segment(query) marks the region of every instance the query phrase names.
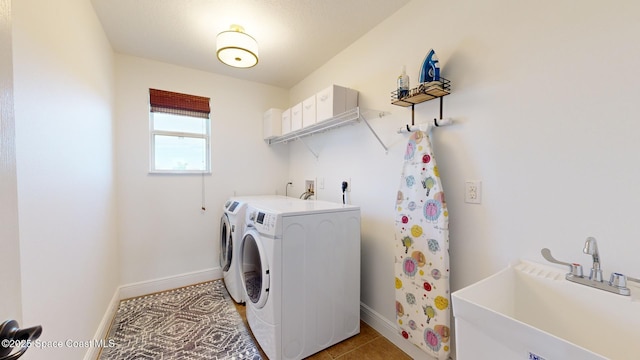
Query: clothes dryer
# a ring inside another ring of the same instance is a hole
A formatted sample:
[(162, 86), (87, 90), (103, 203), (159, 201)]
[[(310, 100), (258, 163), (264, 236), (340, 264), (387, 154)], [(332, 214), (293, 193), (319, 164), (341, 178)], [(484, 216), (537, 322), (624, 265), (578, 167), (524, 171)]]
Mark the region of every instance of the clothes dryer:
[(235, 196), (227, 200), (223, 207), (223, 213), (220, 224), (220, 257), (219, 262), (223, 272), (223, 277), (224, 283), (230, 295), (235, 302), (244, 304), (246, 296), (242, 283), (240, 268), (240, 249), (243, 233), (245, 226), (245, 216), (248, 203), (254, 200), (275, 199), (280, 197), (275, 195), (257, 195), (255, 196)]
[(220, 228), (220, 266), (223, 272), (223, 277), (224, 283), (231, 297), (238, 303), (245, 303), (245, 297), (240, 270), (240, 244), (244, 230), (245, 217), (247, 202), (241, 199), (231, 198), (225, 202), (221, 219)]
[(245, 229), (240, 253), (242, 280), (246, 295), (248, 323), (256, 339), (269, 359), (302, 359), (360, 332), (360, 211), (359, 207), (314, 200), (303, 200), (285, 197), (252, 199), (247, 208)]

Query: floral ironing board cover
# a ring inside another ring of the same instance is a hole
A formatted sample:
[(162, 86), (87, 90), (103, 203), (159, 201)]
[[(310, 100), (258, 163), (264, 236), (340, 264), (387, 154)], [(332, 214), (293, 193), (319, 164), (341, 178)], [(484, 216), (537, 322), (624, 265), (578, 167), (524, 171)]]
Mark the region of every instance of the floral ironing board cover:
[(448, 213), (438, 169), (434, 157), (428, 133), (417, 131), (410, 136), (405, 153), (400, 188), (397, 194), (395, 218), (395, 267), (396, 313), (397, 325), (402, 336), (409, 341), (437, 359), (442, 360), (448, 359), (450, 350), (450, 311)]

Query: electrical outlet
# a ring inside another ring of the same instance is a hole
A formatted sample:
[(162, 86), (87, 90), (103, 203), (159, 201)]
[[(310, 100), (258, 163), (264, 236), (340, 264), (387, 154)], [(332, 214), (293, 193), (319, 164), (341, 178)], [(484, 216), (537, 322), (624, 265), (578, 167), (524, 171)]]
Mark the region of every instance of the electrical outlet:
[(465, 195), (464, 193), (466, 203), (481, 204), (481, 199), (482, 185), (481, 181), (466, 181), (465, 184)]
[(347, 187), (346, 186), (345, 192), (350, 192), (352, 188), (352, 186), (351, 179), (349, 178), (347, 179), (345, 179), (341, 182), (346, 183)]

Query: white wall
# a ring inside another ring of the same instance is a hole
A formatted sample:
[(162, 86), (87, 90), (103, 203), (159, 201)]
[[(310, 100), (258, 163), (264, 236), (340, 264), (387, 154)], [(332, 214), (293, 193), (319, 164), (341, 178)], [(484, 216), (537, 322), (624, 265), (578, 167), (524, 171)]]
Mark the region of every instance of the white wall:
[[(239, 195), (284, 193), (288, 164), (288, 153), (286, 147), (268, 147), (262, 138), (262, 115), (268, 108), (286, 105), (287, 90), (129, 56), (116, 55), (116, 95), (119, 233), (121, 261), (121, 284), (127, 284), (213, 268), (219, 268), (219, 225), (223, 205), (228, 196)], [(207, 97), (211, 98), (212, 160), (212, 175), (149, 175), (149, 87)], [(206, 211), (202, 213), (203, 186)]]
[(18, 226), (17, 183), (16, 167), (15, 126), (11, 34), (11, 0), (0, 0), (0, 200), (0, 235), (2, 250), (2, 263), (7, 275), (0, 284), (0, 322), (11, 319), (21, 322), (21, 295), (19, 239)]
[[(340, 181), (352, 180), (351, 202), (362, 206), (362, 302), (394, 322), (393, 253), (394, 249), (393, 208), (406, 137), (394, 131), (410, 120), (410, 110), (389, 105), (389, 95), (401, 66), (406, 65), (414, 85), (423, 56), (434, 47), (454, 90), (444, 101), (445, 116), (456, 118), (455, 126), (435, 130), (433, 140), (449, 206), (453, 289), (461, 288), (505, 266), (511, 260), (522, 257), (541, 261), (539, 248), (550, 247), (557, 258), (589, 264), (591, 260), (580, 252), (586, 235), (599, 238), (604, 268), (640, 276), (640, 266), (631, 254), (640, 253), (639, 230), (634, 212), (640, 189), (633, 182), (639, 175), (635, 153), (639, 150), (638, 95), (640, 49), (636, 45), (638, 3), (617, 0), (606, 4), (592, 1), (517, 3), (504, 0), (433, 2), (414, 0), (288, 92), (286, 90), (117, 54), (115, 74), (112, 67), (113, 55), (87, 0), (43, 1), (13, 1), (14, 63), (17, 178), (23, 312), (23, 325), (43, 324), (43, 340), (90, 339), (117, 285), (217, 267), (217, 237), (222, 204), (230, 195), (284, 192), (285, 182), (293, 179), (292, 194), (302, 193), (305, 178), (324, 178), (325, 185), (317, 197), (340, 202)], [(148, 87), (212, 97), (213, 174), (204, 176), (153, 176), (148, 174)], [(320, 155), (317, 161), (301, 142), (268, 147), (262, 140), (260, 120), (265, 109), (294, 104), (334, 82), (360, 90), (360, 106), (390, 113), (382, 118), (371, 117), (372, 125), (390, 149), (387, 155), (364, 125), (350, 126), (305, 139)], [(468, 179), (483, 180), (483, 204), (473, 205), (463, 203), (463, 182)], [(82, 349), (31, 350), (31, 358), (64, 359), (81, 357)], [(113, 85), (115, 89), (117, 216), (116, 221), (111, 112)], [(428, 121), (438, 114), (437, 101), (416, 106), (416, 122)], [(201, 212), (203, 179), (207, 212)]]
[[(544, 262), (538, 251), (548, 246), (559, 259), (591, 265), (591, 258), (581, 252), (586, 236), (598, 238), (605, 272), (618, 271), (640, 277), (640, 240), (636, 209), (640, 194), (637, 154), (640, 150), (639, 98), (640, 94), (640, 47), (636, 46), (640, 25), (636, 18), (640, 10), (638, 2), (555, 1), (519, 2), (497, 0), (441, 2), (414, 0), (293, 88), (290, 96), (292, 105), (333, 82), (360, 90), (360, 106), (390, 112), (389, 116), (370, 120), (390, 150), (387, 155), (364, 125), (343, 128), (309, 138), (306, 142), (321, 154), (317, 161), (300, 141), (290, 145), (290, 174), (297, 192), (306, 177), (325, 177), (325, 191), (320, 190), (319, 198), (340, 201), (339, 183), (346, 178), (352, 178), (352, 202), (362, 207), (362, 301), (394, 323), (394, 204), (407, 137), (394, 131), (411, 120), (411, 110), (388, 104), (402, 65), (406, 65), (413, 87), (418, 77), (418, 70), (429, 48), (434, 48), (441, 62), (443, 76), (452, 80), (452, 94), (444, 98), (444, 114), (457, 120), (454, 126), (433, 130), (433, 140), (450, 214), (450, 252), (453, 290), (459, 289), (505, 267), (512, 259), (525, 258)], [(470, 179), (483, 181), (482, 205), (463, 203), (463, 181)], [(438, 117), (438, 101), (432, 101), (415, 106), (417, 124)]]
[[(112, 104), (113, 80), (113, 53), (89, 2), (85, 0), (21, 0), (13, 2), (13, 54), (15, 97), (16, 143), (19, 231), (21, 260), (23, 326), (43, 325), (43, 341), (87, 340), (92, 339), (118, 284), (118, 270), (115, 212)], [(57, 349), (32, 348), (26, 356), (30, 359), (80, 359), (88, 349), (65, 347)]]

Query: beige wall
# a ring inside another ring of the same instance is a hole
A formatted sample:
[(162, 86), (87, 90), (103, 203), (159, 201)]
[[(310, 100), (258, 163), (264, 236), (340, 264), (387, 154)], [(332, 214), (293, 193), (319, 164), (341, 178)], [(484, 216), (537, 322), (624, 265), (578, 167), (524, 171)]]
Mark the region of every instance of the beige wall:
[[(219, 226), (224, 202), (232, 195), (273, 194), (284, 194), (288, 165), (288, 154), (285, 147), (269, 147), (262, 139), (262, 115), (268, 108), (281, 106), (286, 102), (287, 90), (125, 55), (116, 55), (116, 96), (118, 196), (121, 284), (128, 284), (214, 268), (219, 268)], [(149, 174), (149, 87), (203, 96), (211, 98), (212, 162), (212, 175), (169, 175)], [(203, 200), (207, 211), (201, 211)]]
[(6, 276), (0, 283), (0, 322), (11, 319), (21, 322), (21, 299), (20, 264), (17, 191), (15, 137), (15, 128), (11, 34), (11, 0), (0, 0), (0, 200), (0, 235), (2, 251), (2, 263)]
[[(16, 132), (17, 200), (1, 210), (12, 216), (20, 231), (8, 233), (15, 254), (19, 238), (23, 323), (44, 325), (43, 339), (90, 339), (117, 286), (217, 267), (217, 239), (222, 203), (231, 195), (284, 193), (285, 181), (294, 181), (290, 193), (301, 193), (305, 178), (321, 178), (326, 186), (317, 193), (321, 199), (340, 201), (340, 182), (351, 179), (351, 200), (362, 208), (362, 303), (394, 324), (393, 252), (394, 248), (393, 209), (406, 138), (394, 130), (410, 121), (410, 110), (389, 105), (389, 95), (402, 65), (406, 65), (414, 86), (421, 61), (430, 48), (437, 50), (444, 76), (452, 80), (452, 94), (444, 99), (445, 116), (454, 117), (456, 125), (434, 130), (433, 140), (450, 212), (452, 288), (456, 290), (494, 272), (518, 257), (540, 261), (539, 248), (550, 247), (557, 258), (589, 264), (590, 259), (580, 252), (586, 236), (598, 237), (605, 272), (617, 271), (640, 277), (640, 266), (632, 255), (640, 252), (635, 206), (639, 199), (637, 158), (640, 123), (634, 120), (638, 112), (640, 51), (636, 45), (638, 3), (623, 1), (605, 3), (579, 1), (518, 3), (502, 0), (435, 2), (414, 0), (289, 91), (123, 55), (114, 56), (89, 3), (81, 0), (48, 1), (24, 0), (13, 2), (13, 52)], [(205, 176), (149, 176), (148, 171), (148, 132), (147, 93), (149, 86), (207, 96), (212, 98), (213, 174)], [(261, 117), (266, 108), (290, 106), (333, 83), (359, 89), (361, 107), (386, 112), (384, 118), (370, 117), (372, 125), (390, 150), (386, 153), (364, 124), (337, 129), (305, 140), (320, 156), (316, 159), (302, 142), (268, 147), (262, 140)], [(482, 205), (463, 203), (464, 180), (483, 180)], [(33, 350), (30, 358), (64, 359), (79, 358), (84, 350)], [(438, 113), (437, 101), (416, 106), (417, 123), (431, 121)], [(0, 191), (16, 192), (8, 182)], [(0, 169), (7, 170), (11, 173), (11, 160)], [(207, 212), (199, 210), (204, 196)]]
[[(394, 131), (411, 120), (411, 110), (390, 105), (390, 93), (404, 64), (415, 87), (420, 64), (430, 48), (434, 48), (441, 62), (443, 76), (452, 80), (452, 93), (444, 99), (444, 115), (455, 119), (455, 125), (434, 130), (432, 137), (450, 214), (450, 253), (453, 291), (505, 267), (513, 259), (524, 258), (545, 262), (539, 254), (541, 248), (549, 247), (557, 258), (590, 266), (591, 258), (581, 252), (586, 236), (598, 238), (605, 272), (618, 271), (639, 276), (640, 235), (636, 207), (640, 197), (638, 155), (640, 148), (639, 96), (640, 92), (640, 51), (636, 39), (640, 26), (635, 16), (640, 10), (637, 2), (555, 1), (520, 2), (497, 0), (441, 2), (414, 0), (290, 90), (293, 104), (334, 82), (360, 90), (360, 106), (389, 113), (384, 118), (370, 117), (372, 125), (390, 149), (387, 155), (364, 125), (342, 128), (308, 139), (307, 144), (319, 152), (318, 161), (299, 141), (290, 146), (290, 176), (295, 185), (309, 177), (325, 178), (324, 198), (339, 201), (341, 179), (352, 178), (352, 202), (362, 207), (362, 302), (391, 322), (395, 322), (394, 290), (394, 204), (407, 137)], [(464, 180), (482, 180), (482, 204), (476, 205), (463, 202)], [(424, 123), (439, 115), (437, 100), (415, 106), (417, 123)]]
[[(93, 337), (118, 284), (119, 271), (117, 254), (112, 106), (113, 96), (113, 53), (89, 2), (84, 0), (22, 0), (13, 2), (13, 52), (15, 103), (18, 204), (21, 263), (23, 326), (42, 324), (42, 341), (89, 340)], [(30, 359), (81, 359), (88, 349), (65, 346), (61, 348), (32, 348), (26, 356)]]

